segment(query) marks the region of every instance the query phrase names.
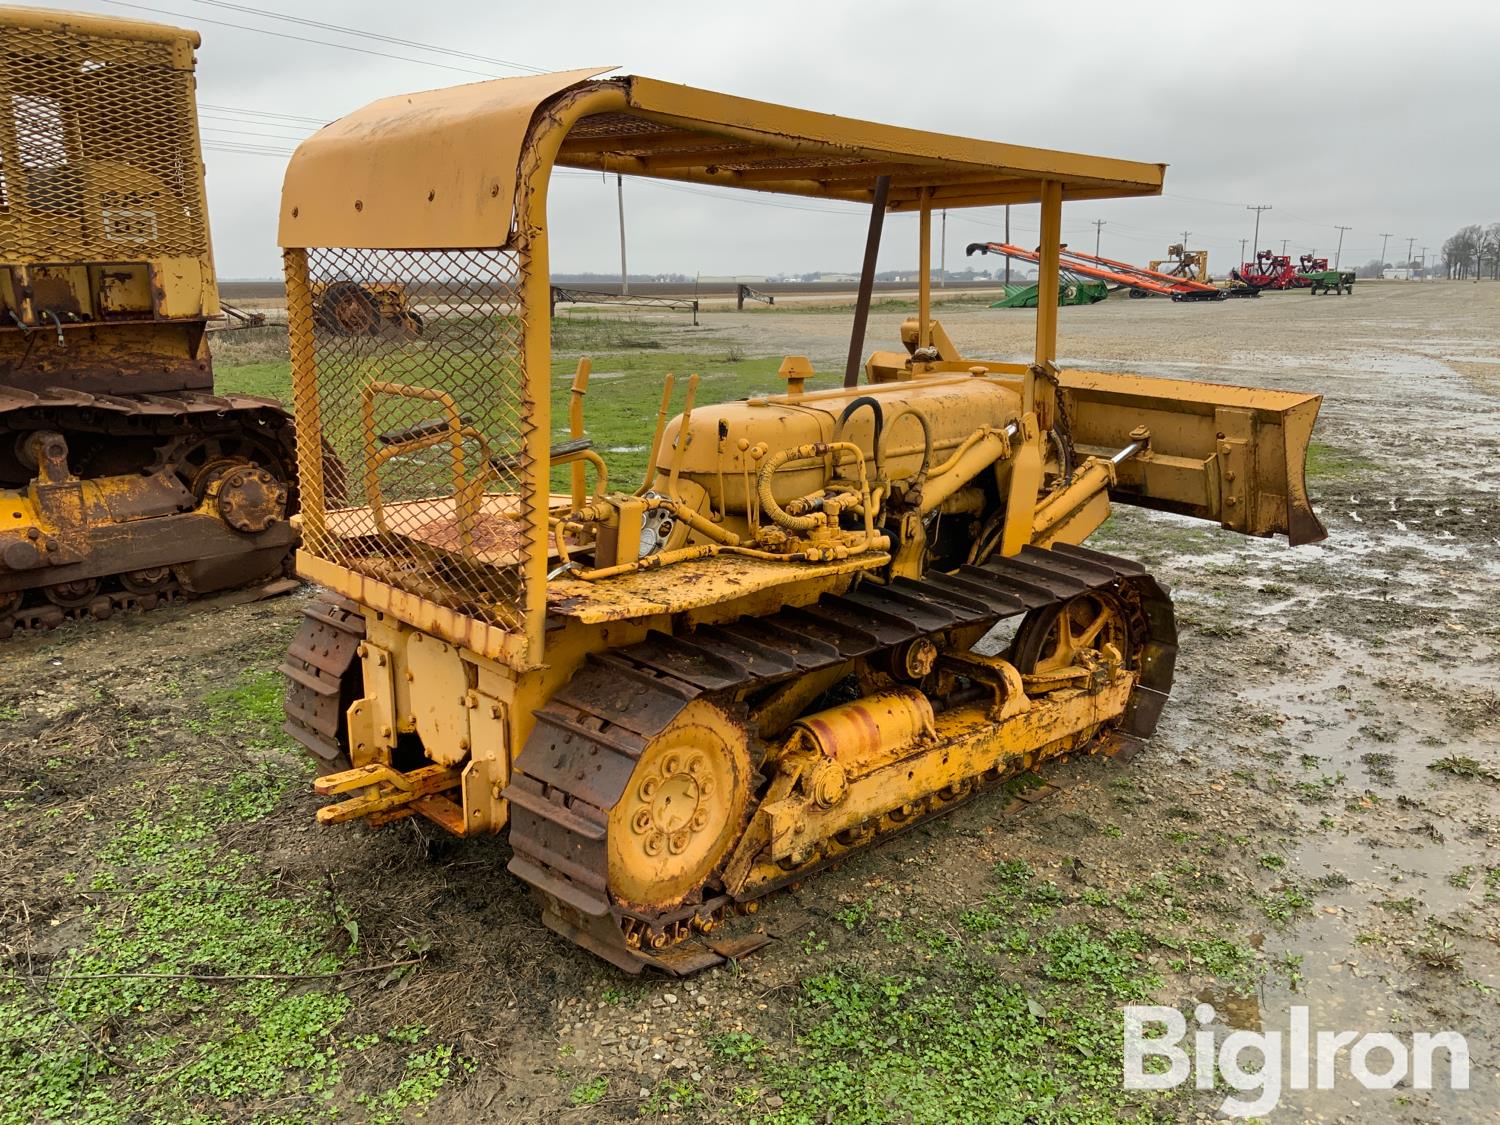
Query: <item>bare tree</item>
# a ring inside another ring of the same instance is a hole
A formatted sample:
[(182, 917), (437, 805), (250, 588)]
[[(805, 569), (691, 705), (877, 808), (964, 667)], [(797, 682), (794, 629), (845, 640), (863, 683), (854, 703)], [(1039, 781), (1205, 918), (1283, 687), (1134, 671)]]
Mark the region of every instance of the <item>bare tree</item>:
[(1487, 256), (1484, 252), (1484, 229), (1475, 223), (1459, 229), (1443, 243), (1442, 256), (1448, 268), (1448, 276), (1453, 279), (1468, 279), (1472, 267), (1474, 275), (1478, 276), (1482, 258)]

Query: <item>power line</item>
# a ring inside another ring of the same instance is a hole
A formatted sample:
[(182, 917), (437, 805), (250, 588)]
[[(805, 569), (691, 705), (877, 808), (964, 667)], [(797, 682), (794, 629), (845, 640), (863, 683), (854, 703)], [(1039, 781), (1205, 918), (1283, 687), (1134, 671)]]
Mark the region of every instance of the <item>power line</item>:
[(208, 111), (267, 118), (275, 118), (320, 126), (328, 123), (326, 119), (311, 116), (283, 113), (271, 111), (225, 106), (199, 102), (199, 109)]
[(293, 131), (285, 139), (301, 139), (309, 134), (309, 126), (300, 125), (213, 113), (199, 113), (199, 122), (223, 122), (230, 125), (242, 126), (247, 125)]
[(223, 0), (189, 0), (203, 5), (345, 34), (381, 42), (422, 50), (490, 65), (533, 73), (547, 73), (546, 69), (481, 55), (451, 48), (340, 25), (227, 2)]
[(202, 133), (220, 133), (267, 138), (285, 142), (291, 142), (303, 139), (298, 137), (293, 137), (277, 134), (235, 129), (217, 125), (210, 125), (203, 128)]
[(204, 23), (257, 33), (274, 37), (333, 48), (377, 57), (440, 68), (451, 71), (486, 78), (499, 77), (492, 72), (485, 72), (434, 61), (420, 59), (378, 51), (356, 46), (306, 37), (203, 17), (194, 17), (188, 14), (119, 0), (101, 0), (105, 4), (198, 23)]
[(272, 156), (283, 159), (288, 158), (294, 154), (290, 150), (276, 149), (269, 146), (260, 146), (227, 141), (204, 141), (201, 146), (205, 151), (209, 151), (267, 156)]

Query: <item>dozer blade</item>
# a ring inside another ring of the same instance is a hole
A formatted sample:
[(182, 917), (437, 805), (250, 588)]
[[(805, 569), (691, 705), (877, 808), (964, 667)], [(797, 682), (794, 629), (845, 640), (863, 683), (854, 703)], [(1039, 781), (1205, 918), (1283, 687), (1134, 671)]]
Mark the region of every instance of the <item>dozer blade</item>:
[(1228, 529), (1259, 537), (1285, 533), (1292, 545), (1319, 542), (1327, 532), (1313, 511), (1305, 484), (1305, 458), (1322, 396), (1125, 374), (1064, 370), (1059, 379), (1067, 394), (1074, 444), (1091, 450), (1112, 451), (1130, 443), (1137, 426), (1150, 430), (1150, 450), (1121, 464), (1112, 499), (1215, 521)]

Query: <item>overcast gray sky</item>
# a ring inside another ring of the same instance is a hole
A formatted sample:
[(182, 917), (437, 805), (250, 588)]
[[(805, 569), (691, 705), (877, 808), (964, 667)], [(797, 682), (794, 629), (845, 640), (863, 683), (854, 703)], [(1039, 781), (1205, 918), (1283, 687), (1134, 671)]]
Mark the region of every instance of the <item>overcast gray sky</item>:
[[(172, 0), (134, 4), (73, 0), (59, 6), (196, 27), (201, 33), (199, 94), (203, 124), (217, 265), (223, 279), (278, 275), (275, 215), (286, 151), (313, 127), (379, 96), (524, 72), (280, 20), (276, 15), (315, 20), (549, 70), (601, 65), (759, 99), (958, 134), (1170, 164), (1162, 199), (1065, 205), (1064, 237), (1091, 248), (1094, 219), (1104, 219), (1102, 253), (1143, 263), (1190, 229), (1189, 243), (1209, 249), (1212, 272), (1225, 273), (1254, 226), (1245, 204), (1262, 203), (1261, 247), (1331, 254), (1343, 223), (1345, 266), (1379, 255), (1382, 231), (1392, 232), (1387, 260), (1404, 257), (1409, 236), (1435, 249), (1459, 224), (1500, 221), (1500, 146), (1495, 143), (1500, 4), (1492, 2), (1336, 2), (1332, 0), (1010, 3), (763, 0), (735, 4), (425, 0), (244, 1)], [(635, 180), (625, 185), (631, 272), (755, 274), (858, 267), (866, 212), (844, 205)], [(613, 179), (559, 174), (551, 198), (553, 267), (558, 273), (619, 268)], [(947, 263), (961, 268), (964, 244), (1000, 235), (997, 210), (950, 212)], [(915, 218), (891, 217), (880, 268), (908, 268), (916, 262)], [(1013, 239), (1035, 242), (1035, 207), (1013, 210)]]

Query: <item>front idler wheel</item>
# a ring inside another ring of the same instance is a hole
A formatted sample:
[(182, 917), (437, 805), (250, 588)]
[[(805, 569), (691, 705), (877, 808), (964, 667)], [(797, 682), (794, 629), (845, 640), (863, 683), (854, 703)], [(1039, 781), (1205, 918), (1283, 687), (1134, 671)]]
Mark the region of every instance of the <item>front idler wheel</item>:
[(608, 831), (608, 887), (615, 902), (633, 913), (660, 914), (702, 899), (705, 886), (718, 874), (739, 838), (748, 819), (752, 778), (748, 731), (722, 709), (704, 700), (697, 700), (689, 704), (642, 752), (621, 797), (610, 812)]

